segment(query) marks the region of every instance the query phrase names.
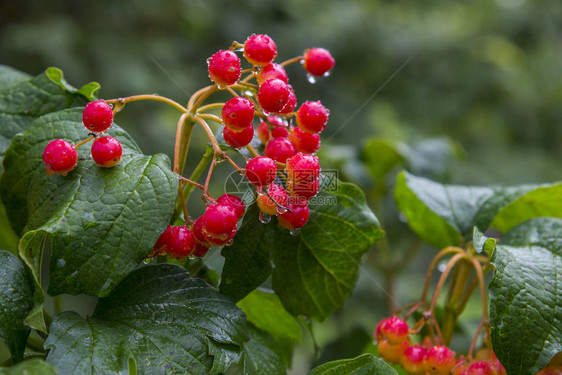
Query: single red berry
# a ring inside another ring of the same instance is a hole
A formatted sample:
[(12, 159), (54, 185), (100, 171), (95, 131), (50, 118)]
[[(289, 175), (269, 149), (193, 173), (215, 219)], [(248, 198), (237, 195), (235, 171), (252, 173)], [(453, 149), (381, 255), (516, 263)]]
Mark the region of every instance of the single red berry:
[(273, 130), (271, 132), (271, 137), (274, 138), (287, 138), (289, 135), (289, 133), (286, 127), (282, 126), (274, 126)]
[(323, 48), (312, 48), (305, 51), (304, 56), (304, 67), (307, 72), (315, 76), (324, 76), (332, 69), (335, 64), (335, 60), (332, 56), (329, 51)]
[(265, 112), (280, 112), (288, 102), (290, 89), (288, 85), (280, 79), (268, 79), (259, 88), (257, 96), (260, 105)]
[(269, 126), (265, 121), (261, 121), (257, 129), (257, 134), (262, 144), (266, 145), (268, 141), (271, 136), (270, 133)]
[(279, 79), (288, 84), (288, 77), (286, 72), (283, 66), (275, 63), (271, 63), (262, 67), (256, 77), (257, 81), (259, 85), (263, 84), (266, 80), (271, 79)]
[(391, 316), (393, 317), (382, 319), (376, 328), (375, 334), (377, 341), (383, 340), (384, 339), (388, 340), (390, 344), (398, 344), (408, 339), (409, 328), (407, 323), (403, 320), (395, 316)]
[(313, 134), (307, 133), (303, 131), (297, 127), (289, 134), (289, 138), (295, 147), (298, 152), (302, 152), (308, 154), (312, 154), (318, 151), (320, 147), (320, 136), (317, 134)]
[(248, 161), (246, 167), (245, 172), (246, 176), (250, 182), (254, 185), (259, 187), (266, 186), (270, 184), (275, 180), (277, 171), (277, 167), (275, 161), (268, 157), (264, 156), (258, 156), (260, 157), (255, 157)]
[(206, 210), (202, 217), (202, 232), (215, 239), (222, 240), (228, 238), (234, 230), (235, 232), (238, 219), (236, 212), (231, 206), (226, 205), (220, 204), (214, 204), (207, 206)]
[(119, 163), (122, 158), (122, 146), (118, 140), (110, 136), (103, 136), (105, 137), (100, 137), (94, 140), (91, 149), (91, 153), (92, 157), (97, 164), (102, 167), (109, 168), (114, 166)]
[(168, 225), (166, 229), (160, 236), (154, 245), (152, 250), (148, 257), (150, 258), (159, 255), (166, 255), (167, 251), (167, 244), (171, 234), (172, 225)]
[(440, 345), (442, 346), (433, 346), (428, 350), (426, 358), (426, 370), (428, 374), (433, 375), (445, 375), (449, 374), (451, 370), (455, 367), (456, 363), (455, 356), (457, 354), (446, 346)]
[(423, 347), (416, 344), (416, 345), (407, 347), (404, 352), (400, 362), (402, 366), (407, 373), (412, 375), (416, 375), (425, 374), (426, 370), (425, 363), (425, 358), (427, 353), (427, 349)]
[(196, 239), (197, 243), (207, 246), (207, 247), (211, 245), (210, 241), (209, 240), (209, 236), (205, 233), (204, 233), (202, 224), (203, 220), (202, 221), (202, 216), (195, 220), (195, 221), (192, 227), (192, 230)]
[(190, 255), (194, 251), (195, 247), (195, 237), (191, 229), (190, 229), (185, 226), (172, 226), (170, 232), (168, 239), (167, 237), (166, 249), (168, 256), (176, 258), (184, 258)]
[(397, 344), (390, 344), (388, 340), (385, 339), (377, 342), (377, 348), (380, 356), (386, 361), (392, 364), (399, 363), (403, 355), (405, 350), (410, 346), (408, 339), (402, 342)]
[(318, 133), (324, 130), (329, 116), (329, 111), (322, 105), (320, 101), (308, 101), (303, 103), (297, 112), (296, 119), (298, 127), (305, 132), (310, 133)]
[(204, 257), (208, 251), (209, 249), (209, 247), (197, 242), (196, 245), (193, 255), (197, 257)]
[(289, 179), (293, 181), (312, 181), (318, 178), (321, 170), (318, 157), (300, 152), (297, 152), (294, 156), (287, 160), (285, 170), (287, 174)]
[(278, 216), (278, 221), (281, 226), (287, 229), (291, 230), (300, 228), (304, 226), (308, 222), (310, 213), (308, 206), (306, 202), (293, 202), (290, 198), (288, 201), (287, 208), (288, 210)]
[(220, 50), (212, 55), (207, 61), (209, 78), (219, 86), (224, 86), (231, 85), (237, 82), (241, 75), (240, 59), (234, 52), (227, 50)]
[(288, 194), (286, 190), (281, 186), (273, 183), (269, 186), (268, 194), (260, 194), (257, 199), (257, 204), (260, 211), (268, 215), (273, 216), (279, 214), (279, 209), (278, 205), (286, 207), (288, 202)]
[(233, 131), (242, 131), (248, 127), (252, 123), (254, 116), (254, 104), (246, 98), (242, 97), (235, 97), (226, 102), (222, 109), (222, 119), (224, 124)]
[(489, 363), (486, 361), (478, 361), (472, 363), (467, 367), (465, 371), (461, 372), (462, 375), (493, 375), (493, 370)]
[(262, 66), (271, 63), (277, 55), (277, 48), (275, 43), (269, 36), (262, 34), (256, 34), (248, 37), (244, 44), (244, 57), (252, 64)]
[(296, 107), (297, 103), (296, 97), (293, 89), (291, 85), (288, 86), (289, 90), (289, 95), (287, 101), (285, 105), (279, 113), (288, 114), (294, 111)]
[(284, 163), (290, 158), (296, 154), (296, 150), (295, 148), (288, 138), (272, 138), (267, 144), (264, 151), (264, 155), (280, 163)]
[(301, 198), (299, 199), (309, 200), (317, 194), (319, 189), (319, 179), (315, 179), (311, 181), (299, 181), (289, 180), (287, 183), (287, 187), (289, 192), (291, 196)]
[(84, 126), (89, 130), (93, 132), (102, 132), (108, 129), (111, 125), (113, 121), (113, 112), (111, 106), (103, 100), (97, 100), (87, 104), (83, 112), (82, 117)]
[(220, 204), (230, 206), (235, 212), (237, 216), (238, 220), (242, 218), (245, 212), (246, 207), (242, 199), (237, 196), (226, 193), (222, 194), (216, 201)]
[[(494, 375), (507, 375), (507, 373), (504, 367), (500, 362), (494, 354), (494, 357), (488, 360), (489, 365), (492, 369)], [(559, 375), (562, 375), (562, 367), (560, 367), (560, 371)]]
[(62, 139), (58, 139), (48, 143), (42, 155), (46, 168), (46, 172), (48, 175), (57, 174), (61, 174), (65, 176), (72, 170), (75, 168), (78, 158), (75, 148), (68, 142)]
[(239, 148), (244, 147), (251, 143), (254, 135), (254, 129), (252, 124), (251, 124), (241, 131), (236, 132), (225, 126), (222, 131), (223, 137), (226, 143), (230, 146), (235, 148)]

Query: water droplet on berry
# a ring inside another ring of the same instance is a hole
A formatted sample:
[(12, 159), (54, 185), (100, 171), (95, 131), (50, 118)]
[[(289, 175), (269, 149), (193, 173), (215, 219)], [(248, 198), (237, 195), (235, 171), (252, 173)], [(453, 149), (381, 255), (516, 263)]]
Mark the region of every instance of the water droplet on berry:
[(234, 239), (233, 239), (229, 241), (223, 246), (228, 247), (229, 247), (233, 245), (234, 241)]
[(262, 196), (266, 194), (264, 190), (263, 186), (258, 186), (257, 188), (256, 186), (256, 190), (258, 194), (258, 195)]
[(307, 79), (310, 84), (315, 84), (317, 81), (316, 77), (313, 75), (309, 73), (306, 74)]
[(443, 261), (439, 263), (437, 267), (439, 272), (443, 273), (446, 270), (447, 266), (447, 262), (445, 261)]
[(220, 90), (226, 89), (224, 88), (226, 87), (217, 84), (217, 88)]
[(254, 95), (252, 91), (248, 90), (246, 90), (245, 92), (244, 90), (244, 95), (248, 97), (253, 97)]
[(289, 231), (291, 232), (289, 232), (292, 236), (296, 236), (300, 233), (300, 229), (296, 228), (293, 229)]
[(259, 217), (259, 219), (261, 223), (266, 224), (270, 222), (271, 220), (271, 216), (263, 213), (264, 212), (260, 212)]
[(284, 207), (277, 206), (277, 214), (283, 214), (287, 212), (287, 209), (283, 208)]
[(244, 51), (244, 47), (242, 46), (243, 47), (239, 47), (233, 50), (235, 52), (242, 52)]

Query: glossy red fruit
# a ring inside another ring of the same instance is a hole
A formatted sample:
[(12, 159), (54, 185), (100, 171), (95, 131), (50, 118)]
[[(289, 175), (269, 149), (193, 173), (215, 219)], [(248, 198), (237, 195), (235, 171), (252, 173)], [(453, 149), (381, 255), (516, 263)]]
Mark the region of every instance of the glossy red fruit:
[(416, 345), (406, 348), (401, 358), (400, 363), (406, 372), (411, 375), (416, 375), (425, 374), (426, 370), (425, 357), (426, 359), (427, 349), (423, 347), (416, 344)]
[[(504, 367), (500, 362), (494, 354), (494, 357), (488, 360), (489, 365), (492, 369), (494, 375), (507, 375), (507, 373)], [(559, 369), (561, 370), (559, 375), (562, 375), (562, 367)]]
[(195, 237), (191, 229), (190, 229), (185, 226), (172, 226), (169, 236), (167, 240), (166, 249), (168, 256), (179, 258), (184, 258), (190, 255), (195, 249)]
[(285, 170), (289, 179), (293, 181), (312, 181), (318, 178), (321, 170), (318, 157), (300, 152), (297, 152), (294, 156), (287, 160)]
[(280, 112), (288, 102), (290, 92), (289, 87), (286, 83), (279, 79), (268, 79), (259, 88), (257, 96), (260, 105), (264, 111), (273, 113)]
[(48, 175), (57, 174), (61, 174), (65, 176), (72, 170), (75, 168), (78, 158), (75, 148), (68, 142), (62, 139), (58, 139), (48, 143), (42, 155), (46, 168), (46, 172)]
[(317, 134), (313, 134), (307, 133), (303, 131), (297, 127), (289, 134), (289, 138), (295, 147), (298, 152), (302, 152), (308, 154), (312, 154), (318, 151), (320, 147), (320, 136)]
[(287, 206), (288, 210), (278, 216), (278, 221), (281, 226), (289, 230), (298, 229), (304, 226), (308, 222), (310, 213), (307, 203), (303, 202), (296, 202), (294, 203), (289, 199)]
[(287, 187), (289, 192), (291, 196), (299, 198), (305, 200), (309, 200), (317, 194), (319, 189), (319, 179), (315, 179), (311, 181), (299, 181), (289, 180), (287, 183)]
[(409, 329), (408, 324), (402, 319), (396, 316), (392, 316), (392, 317), (381, 320), (377, 326), (375, 332), (375, 336), (378, 342), (385, 339), (388, 340), (390, 344), (398, 344), (408, 339)]
[(289, 133), (286, 127), (279, 126), (275, 126), (271, 132), (271, 137), (274, 138), (287, 138), (289, 135)]
[(257, 134), (262, 144), (266, 145), (271, 135), (270, 134), (269, 126), (265, 121), (261, 121), (257, 129)]
[(479, 361), (471, 363), (462, 373), (461, 371), (461, 375), (493, 375), (493, 370), (489, 363), (486, 361)]
[(277, 48), (275, 43), (269, 36), (262, 34), (256, 34), (248, 37), (244, 44), (244, 57), (252, 64), (262, 66), (271, 63), (277, 55)]
[[(268, 191), (269, 196), (266, 194), (259, 195), (257, 199), (257, 204), (260, 211), (268, 215), (273, 216), (278, 214), (279, 210), (278, 205), (285, 207), (287, 206), (288, 198), (288, 194), (286, 190), (281, 186), (276, 184), (271, 184)], [(276, 206), (275, 202), (278, 204)]]
[(456, 358), (455, 360), (456, 353), (450, 349), (446, 346), (433, 346), (428, 350), (426, 358), (426, 370), (428, 374), (433, 375), (445, 375), (449, 374), (451, 370), (455, 367), (456, 363)]
[(279, 113), (286, 114), (288, 114), (294, 111), (296, 107), (297, 103), (296, 97), (293, 89), (291, 85), (288, 86), (289, 90), (289, 95), (286, 103)]
[(111, 125), (113, 121), (113, 112), (111, 106), (103, 100), (97, 100), (87, 104), (83, 112), (82, 117), (84, 126), (89, 130), (93, 132), (102, 132), (108, 129)]
[(258, 156), (260, 157), (255, 157), (249, 160), (246, 165), (245, 174), (249, 181), (254, 185), (258, 187), (266, 186), (270, 184), (275, 180), (277, 172), (277, 167), (275, 161), (268, 157), (264, 156)]
[(280, 163), (284, 163), (290, 158), (296, 154), (296, 150), (294, 146), (289, 139), (284, 137), (280, 138), (272, 138), (267, 144), (264, 151), (264, 155)]
[(320, 101), (308, 101), (303, 103), (297, 112), (296, 119), (298, 127), (305, 132), (310, 133), (318, 133), (324, 130), (329, 116), (329, 111), (322, 105)]
[(246, 207), (242, 199), (237, 196), (227, 193), (222, 194), (217, 200), (218, 203), (229, 206), (235, 211), (238, 220), (242, 218), (245, 212)]
[(209, 247), (199, 242), (196, 242), (196, 245), (193, 255), (197, 257), (204, 257), (208, 251), (209, 249)]
[(169, 225), (166, 229), (160, 236), (154, 245), (152, 250), (148, 257), (154, 257), (158, 255), (166, 255), (167, 251), (167, 244), (171, 234), (172, 230), (171, 231), (172, 227), (173, 226)]
[(202, 216), (195, 220), (193, 224), (192, 229), (193, 232), (197, 242), (208, 247), (209, 246), (211, 245), (209, 236), (203, 231), (202, 220)]
[(304, 57), (304, 61), (303, 65), (306, 71), (310, 74), (317, 76), (324, 76), (333, 68), (335, 64), (335, 60), (329, 51), (323, 48), (312, 48), (305, 51)]
[(220, 240), (228, 238), (236, 228), (238, 217), (234, 209), (229, 205), (224, 205), (219, 203), (217, 204), (208, 205), (205, 212), (202, 217), (202, 232), (215, 239), (220, 239)]
[(399, 363), (403, 355), (405, 350), (410, 346), (409, 342), (407, 340), (402, 342), (398, 344), (392, 344), (388, 342), (388, 340), (377, 341), (377, 348), (380, 356), (386, 361), (392, 364)]
[(271, 79), (279, 79), (288, 84), (288, 77), (286, 72), (283, 66), (275, 63), (271, 63), (261, 68), (259, 72), (256, 77), (257, 81), (259, 85), (263, 84), (266, 80)]
[(122, 146), (118, 140), (110, 136), (103, 136), (105, 137), (100, 137), (94, 140), (91, 149), (91, 153), (92, 157), (97, 164), (102, 167), (109, 168), (114, 166), (120, 162), (122, 158)]
[(222, 118), (224, 125), (234, 131), (242, 131), (248, 127), (252, 122), (254, 118), (254, 104), (246, 98), (240, 97), (235, 97), (226, 102), (222, 109)]
[(241, 131), (236, 132), (225, 126), (222, 131), (223, 137), (226, 143), (230, 146), (235, 148), (239, 148), (244, 147), (251, 143), (254, 135), (254, 129), (252, 124), (251, 124)]
[(207, 61), (209, 78), (219, 86), (224, 86), (231, 85), (237, 82), (241, 75), (240, 59), (234, 52), (227, 50), (220, 50), (212, 55)]

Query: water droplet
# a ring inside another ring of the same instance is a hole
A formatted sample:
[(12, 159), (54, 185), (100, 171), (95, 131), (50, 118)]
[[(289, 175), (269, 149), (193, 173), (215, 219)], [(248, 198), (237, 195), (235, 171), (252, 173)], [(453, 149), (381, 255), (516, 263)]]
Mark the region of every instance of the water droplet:
[(233, 239), (229, 241), (223, 246), (228, 247), (229, 247), (233, 245), (234, 241)]
[(209, 58), (206, 59), (207, 66), (208, 65), (209, 65), (211, 60), (210, 56)]
[(264, 212), (260, 212), (259, 217), (259, 219), (261, 223), (266, 224), (270, 222), (271, 220), (271, 216), (263, 213)]
[(261, 196), (266, 194), (264, 190), (264, 187), (263, 186), (260, 186), (256, 187), (256, 190), (258, 194), (259, 195)]
[(254, 95), (252, 91), (248, 90), (246, 90), (245, 92), (244, 90), (244, 95), (248, 97), (253, 97)]
[(152, 263), (152, 262), (154, 258), (145, 258), (143, 261), (144, 264), (147, 265), (151, 263)]
[(277, 213), (281, 215), (282, 214), (283, 214), (287, 212), (287, 209), (283, 208), (284, 207), (277, 206)]
[(399, 215), (399, 220), (402, 222), (407, 223), (408, 221), (407, 216), (406, 218), (405, 214), (401, 213)]
[(234, 52), (242, 52), (244, 51), (244, 47), (242, 46), (243, 47), (239, 47), (235, 49), (234, 48)]
[(300, 233), (300, 229), (299, 228), (295, 228), (291, 230), (290, 231), (289, 233), (293, 236), (297, 236)]
[(262, 107), (262, 111), (265, 116), (270, 116), (271, 114), (271, 113), (264, 110), (263, 109)]
[(317, 78), (313, 75), (309, 73), (306, 74), (307, 79), (310, 84), (315, 84), (317, 82)]
[(324, 73), (322, 77), (329, 77), (331, 73), (331, 71), (328, 71)]
[(445, 261), (443, 261), (439, 263), (437, 267), (438, 271), (442, 273), (446, 270), (447, 266), (447, 262)]
[(219, 90), (224, 90), (225, 88), (226, 87), (217, 84), (218, 91)]

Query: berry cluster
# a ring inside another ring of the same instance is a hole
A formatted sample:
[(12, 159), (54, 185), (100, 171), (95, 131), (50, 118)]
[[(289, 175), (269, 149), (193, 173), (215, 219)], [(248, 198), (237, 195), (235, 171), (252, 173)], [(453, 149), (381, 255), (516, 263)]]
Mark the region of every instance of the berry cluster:
[(417, 375), (427, 374), (432, 375), (445, 375), (449, 374), (460, 375), (506, 375), (505, 370), (492, 351), (488, 351), (490, 359), (477, 361), (467, 359), (463, 356), (456, 357), (456, 353), (446, 346), (440, 345), (433, 345), (430, 339), (424, 340), (422, 344), (413, 344), (410, 336), (412, 332), (406, 321), (398, 317), (394, 316), (382, 320), (376, 327), (374, 334), (380, 356), (390, 363), (399, 363), (408, 374)]
[(76, 167), (78, 159), (76, 149), (80, 146), (95, 138), (91, 148), (91, 155), (94, 161), (101, 167), (109, 168), (114, 166), (119, 163), (122, 157), (122, 147), (118, 140), (108, 135), (100, 136), (113, 124), (113, 111), (110, 105), (101, 99), (93, 102), (88, 103), (83, 113), (83, 124), (93, 135), (89, 138), (73, 146), (68, 142), (62, 139), (59, 139), (49, 142), (43, 153), (43, 158), (46, 168), (47, 174), (61, 174), (65, 176)]

